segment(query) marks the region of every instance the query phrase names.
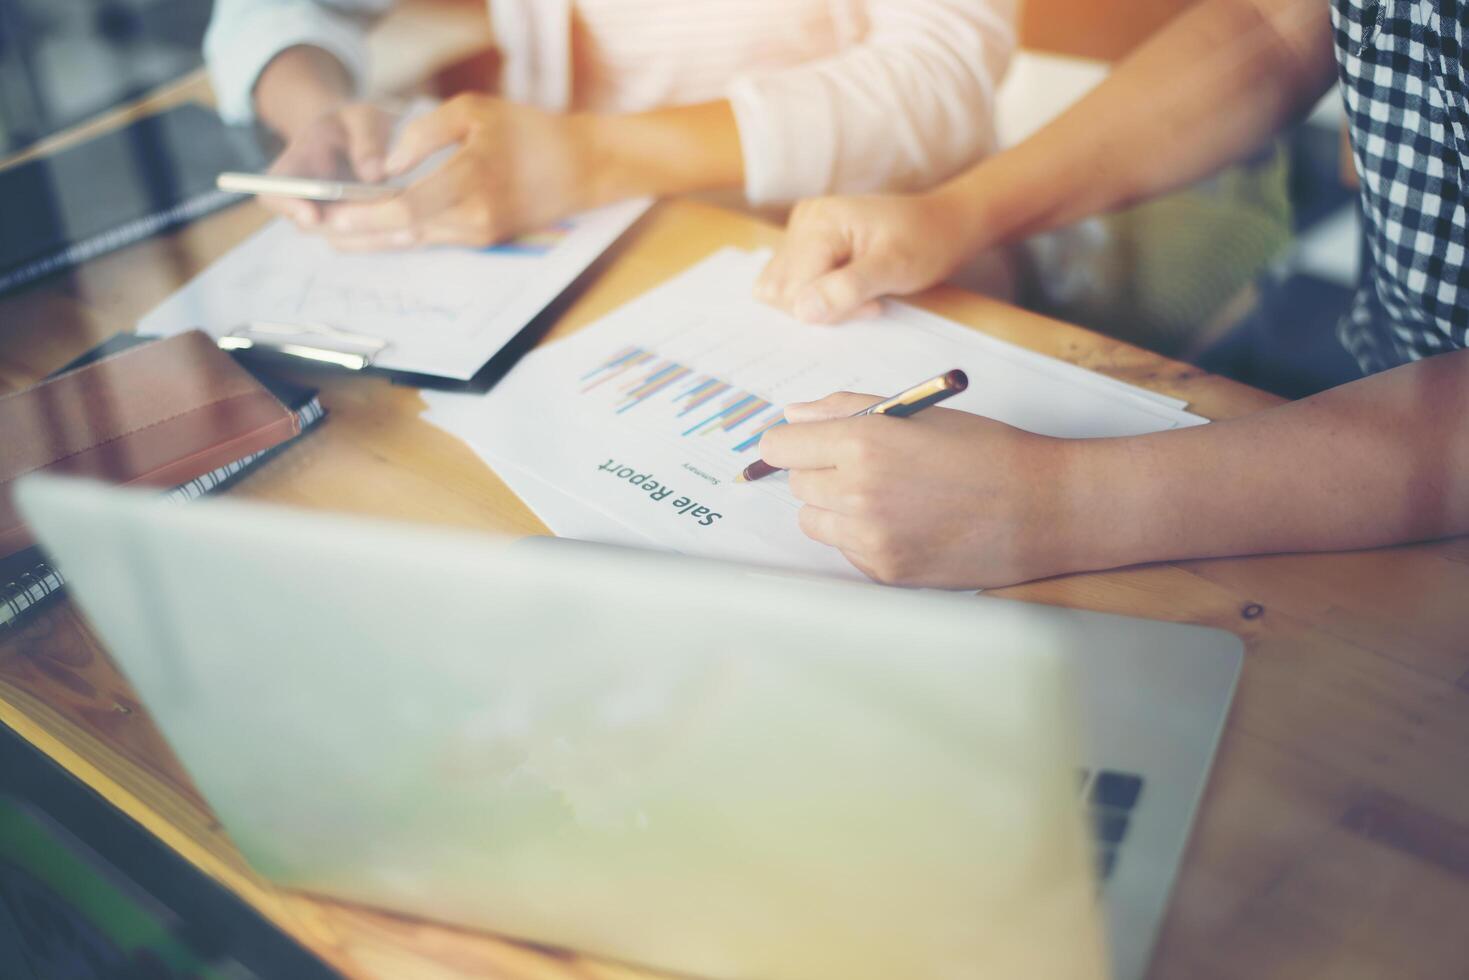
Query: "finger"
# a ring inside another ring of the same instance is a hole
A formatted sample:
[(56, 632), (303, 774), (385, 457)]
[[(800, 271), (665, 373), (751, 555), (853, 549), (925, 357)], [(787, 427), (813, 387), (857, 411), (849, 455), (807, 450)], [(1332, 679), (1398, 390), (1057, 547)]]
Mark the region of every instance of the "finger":
[(862, 544), (867, 536), (864, 523), (857, 519), (816, 506), (806, 505), (798, 512), (798, 524), (803, 533), (811, 539), (846, 552), (861, 554)]
[(758, 444), (762, 459), (774, 466), (790, 470), (830, 468), (840, 465), (851, 458), (854, 425), (859, 420), (845, 419), (830, 420), (778, 426), (766, 431)]
[(430, 223), (436, 216), (461, 200), (468, 192), (474, 181), (474, 161), (462, 150), (442, 166), (388, 200), (377, 202), (332, 205), (326, 212), (326, 222), (335, 236), (355, 236), (399, 231)]
[(395, 230), (354, 235), (326, 234), (327, 241), (335, 250), (345, 253), (362, 253), (405, 250), (420, 244), (420, 233), (412, 227)]
[(507, 238), (515, 230), (507, 225), (503, 231), (495, 221), (486, 219), (480, 204), (466, 204), (442, 211), (424, 220), (399, 229), (345, 235), (333, 234), (328, 239), (333, 246), (342, 252), (370, 252), (400, 250), (421, 246), (439, 245), (484, 247)]
[(883, 582), (882, 578), (865, 557), (854, 551), (842, 549), (843, 556), (857, 569), (874, 582)]
[(846, 392), (837, 392), (815, 401), (791, 403), (785, 407), (785, 417), (789, 423), (807, 423), (849, 417), (872, 406), (883, 399), (879, 396)]
[(268, 210), (291, 220), (304, 229), (314, 228), (320, 221), (320, 211), (314, 202), (299, 199), (274, 196), (261, 196), (256, 199)]
[(842, 513), (850, 512), (850, 508), (843, 506), (849, 494), (846, 488), (850, 481), (835, 468), (823, 469), (804, 469), (792, 471), (789, 475), (789, 484), (792, 494), (803, 503), (825, 510)]
[(374, 183), (385, 179), (387, 172), (384, 161), (391, 128), (391, 120), (387, 114), (372, 106), (360, 106), (341, 113), (347, 141), (347, 156), (354, 172), (360, 180)]
[(859, 258), (810, 282), (792, 301), (792, 311), (797, 318), (809, 323), (831, 323), (850, 318), (865, 304), (884, 293), (884, 278), (873, 259)]
[(819, 217), (803, 219), (797, 216), (785, 239), (757, 280), (755, 295), (760, 301), (791, 311), (796, 297), (814, 280), (840, 265), (847, 257), (848, 245), (845, 235)]
[(447, 211), (441, 218), (423, 226), (418, 237), (420, 245), (453, 245), (483, 248), (498, 244), (513, 236), (514, 230), (508, 226), (502, 226), (496, 219), (483, 217), (480, 207)]
[(385, 160), (386, 172), (392, 176), (398, 176), (411, 170), (436, 151), (453, 143), (462, 141), (468, 130), (472, 114), (471, 102), (463, 97), (453, 99), (425, 115), (409, 121)]
[(332, 247), (344, 253), (361, 253), (404, 250), (424, 246), (457, 246), (480, 247), (486, 244), (478, 228), (435, 221), (431, 223), (393, 231), (341, 236), (327, 236)]
[(757, 299), (793, 313), (795, 299), (811, 282), (840, 265), (846, 259), (846, 244), (841, 234), (833, 229), (814, 230), (792, 237), (773, 257), (757, 284)]
[(401, 194), (379, 202), (330, 204), (323, 208), (322, 223), (328, 235), (335, 240), (355, 238), (382, 238), (397, 232), (411, 231), (417, 218)]
[[(274, 161), (266, 173), (270, 175), (295, 176), (329, 176), (334, 168), (333, 154), (328, 146), (311, 143), (298, 143), (290, 146)], [(320, 221), (321, 211), (315, 202), (296, 198), (265, 195), (258, 198), (261, 204), (269, 210), (292, 220), (302, 227), (312, 227)]]
[(871, 580), (882, 583), (891, 583), (895, 578), (879, 571), (876, 563), (868, 557), (870, 544), (873, 533), (870, 525), (859, 519), (808, 504), (798, 512), (798, 524), (804, 534), (813, 540), (838, 549), (849, 562)]

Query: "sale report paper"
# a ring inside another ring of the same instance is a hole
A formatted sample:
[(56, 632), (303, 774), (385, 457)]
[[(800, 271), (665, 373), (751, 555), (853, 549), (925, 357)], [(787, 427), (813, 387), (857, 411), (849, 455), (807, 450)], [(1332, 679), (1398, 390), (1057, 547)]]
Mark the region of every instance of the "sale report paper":
[(465, 440), (558, 532), (621, 543), (642, 543), (693, 555), (860, 578), (839, 552), (805, 537), (796, 523), (799, 506), (783, 473), (749, 484), (734, 479), (757, 456), (761, 434), (784, 423), (783, 406), (845, 389), (888, 395), (956, 367), (969, 374), (969, 389), (944, 403), (1041, 434), (1077, 438), (1131, 435), (1200, 424), (1207, 420), (1182, 410), (1181, 403), (995, 339), (900, 302), (886, 301), (880, 316), (835, 327), (806, 325), (751, 298), (753, 283), (768, 255), (728, 249), (714, 255), (571, 337), (531, 353), (485, 397), (425, 392), (428, 420)]
[(466, 381), (593, 263), (651, 204), (646, 200), (633, 200), (574, 216), (549, 228), (488, 248), (434, 247), (401, 252), (346, 254), (335, 251), (322, 237), (303, 233), (283, 218), (270, 224), (220, 259), (138, 322), (139, 333), (165, 336), (201, 327), (217, 339), (252, 321), (302, 327), (299, 343), (314, 344), (321, 329), (387, 343), (372, 363), (378, 367)]

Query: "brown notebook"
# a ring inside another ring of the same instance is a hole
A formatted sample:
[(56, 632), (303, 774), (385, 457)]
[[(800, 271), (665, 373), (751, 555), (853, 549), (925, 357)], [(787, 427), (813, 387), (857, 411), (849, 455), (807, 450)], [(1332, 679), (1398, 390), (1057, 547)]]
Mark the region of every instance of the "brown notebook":
[(13, 484), (19, 477), (39, 470), (124, 484), (173, 487), (293, 437), (300, 431), (298, 417), (202, 332), (194, 331), (128, 349), (0, 398), (0, 558), (34, 543), (13, 505)]

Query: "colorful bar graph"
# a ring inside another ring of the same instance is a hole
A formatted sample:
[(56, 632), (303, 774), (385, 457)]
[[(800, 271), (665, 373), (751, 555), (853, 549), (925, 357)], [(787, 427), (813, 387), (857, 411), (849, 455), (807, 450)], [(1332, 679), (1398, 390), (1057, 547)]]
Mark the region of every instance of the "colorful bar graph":
[(730, 431), (742, 424), (749, 419), (770, 407), (768, 402), (757, 399), (744, 409), (725, 419), (722, 425), (723, 431)]
[(656, 358), (656, 354), (639, 348), (625, 348), (606, 362), (582, 377), (583, 382), (592, 381), (581, 389), (583, 394), (634, 367)]
[(776, 414), (776, 416), (759, 427), (748, 437), (734, 447), (734, 452), (743, 452), (752, 448), (759, 442), (764, 433), (787, 422), (782, 412)]
[(617, 410), (619, 414), (625, 412), (658, 392), (675, 383), (690, 373), (690, 369), (674, 364), (670, 364), (656, 373), (630, 394), (627, 399)]
[(729, 390), (729, 385), (712, 378), (698, 389), (687, 393), (692, 398), (679, 412), (680, 416), (688, 414), (712, 399)]
[(689, 436), (713, 424), (757, 400), (754, 395), (744, 395), (729, 400), (723, 408), (719, 411), (684, 431), (682, 435)]
[(582, 394), (587, 394), (610, 382), (615, 383), (606, 392), (614, 400), (613, 411), (620, 415), (654, 402), (668, 406), (671, 421), (693, 415), (698, 421), (683, 428), (683, 422), (676, 423), (675, 430), (681, 437), (726, 435), (755, 425), (754, 431), (736, 433), (732, 452), (744, 452), (754, 447), (763, 433), (785, 421), (781, 408), (753, 393), (741, 390), (714, 376), (695, 373), (692, 368), (642, 347), (630, 346), (617, 351), (580, 378)]

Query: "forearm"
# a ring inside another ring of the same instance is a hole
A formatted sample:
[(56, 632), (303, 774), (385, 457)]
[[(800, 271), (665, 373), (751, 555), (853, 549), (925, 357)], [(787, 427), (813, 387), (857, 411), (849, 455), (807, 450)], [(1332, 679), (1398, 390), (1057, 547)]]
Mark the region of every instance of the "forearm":
[(288, 139), (302, 128), (329, 111), (347, 102), (352, 94), (351, 79), (346, 69), (337, 59), (323, 49), (302, 45), (286, 49), (271, 60), (260, 76), (253, 94), (257, 117), (284, 138)]
[(743, 186), (744, 170), (739, 134), (732, 111), (726, 100), (624, 115), (576, 117), (587, 159), (588, 207), (644, 195), (668, 195)]
[(1318, 0), (1206, 0), (1181, 15), (1116, 68), (1105, 82), (1028, 141), (971, 169), (938, 189), (949, 209), (964, 212), (980, 246), (1027, 237), (1185, 185), (1249, 154), (1292, 118), (1305, 111), (1332, 83), (1334, 66), (1327, 4)]
[(1107, 567), (1146, 561), (1278, 552), (1356, 549), (1469, 533), (1469, 352), (1461, 351), (1412, 364), (1305, 399), (1238, 419), (1143, 437), (1070, 443), (1067, 483), (1092, 496), (1088, 508), (1103, 508), (1104, 518), (1076, 523), (1083, 536), (1076, 549), (1077, 567)]

